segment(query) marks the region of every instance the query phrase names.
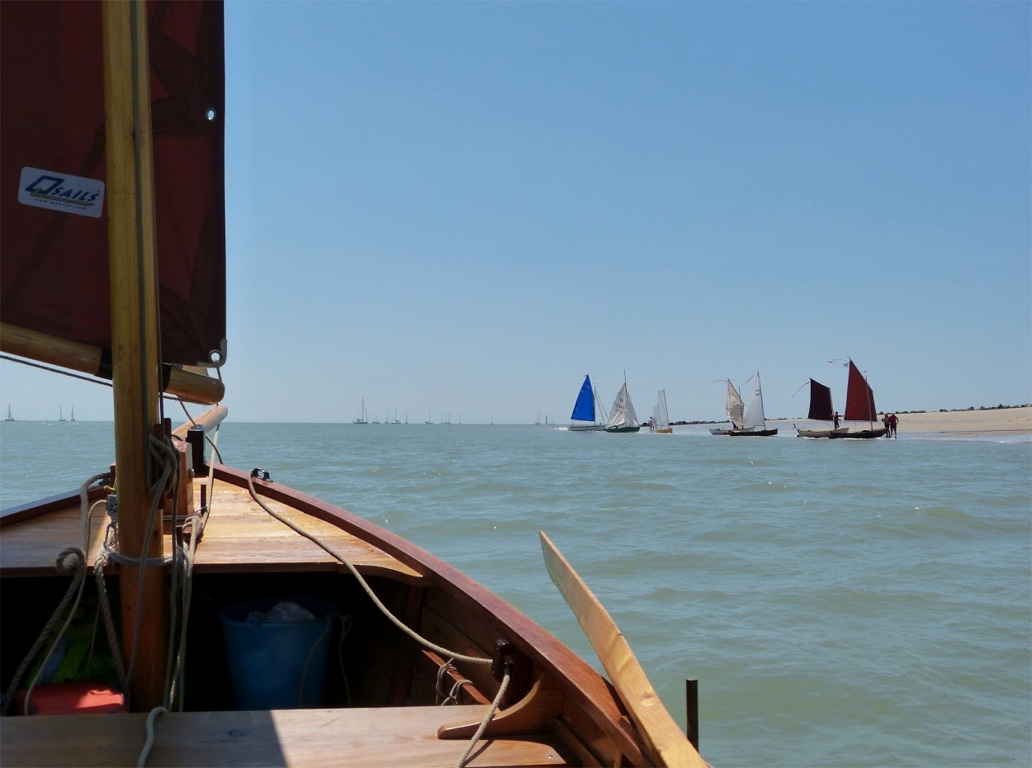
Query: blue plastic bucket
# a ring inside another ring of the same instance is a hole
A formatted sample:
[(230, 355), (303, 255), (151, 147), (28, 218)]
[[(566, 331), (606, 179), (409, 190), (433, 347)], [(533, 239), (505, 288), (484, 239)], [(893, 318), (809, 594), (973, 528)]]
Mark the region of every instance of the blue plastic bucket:
[[(235, 705), (238, 710), (263, 710), (322, 706), (326, 664), (334, 616), (340, 614), (337, 606), (323, 600), (302, 596), (294, 598), (274, 598), (248, 601), (225, 608), (220, 614), (229, 666)], [(267, 612), (280, 602), (292, 602), (300, 605), (316, 616), (315, 620), (296, 622), (260, 621), (249, 617), (253, 612)]]

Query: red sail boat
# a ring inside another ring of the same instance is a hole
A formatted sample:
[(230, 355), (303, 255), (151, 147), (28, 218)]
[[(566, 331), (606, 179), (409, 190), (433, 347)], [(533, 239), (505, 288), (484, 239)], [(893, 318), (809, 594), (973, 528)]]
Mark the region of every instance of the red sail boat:
[(865, 377), (850, 358), (848, 363), (849, 371), (847, 389), (846, 406), (844, 416), (845, 421), (868, 422), (868, 427), (850, 428), (848, 430), (831, 434), (832, 438), (870, 439), (884, 436), (888, 430), (883, 426), (875, 426), (877, 411), (875, 404), (873, 392)]

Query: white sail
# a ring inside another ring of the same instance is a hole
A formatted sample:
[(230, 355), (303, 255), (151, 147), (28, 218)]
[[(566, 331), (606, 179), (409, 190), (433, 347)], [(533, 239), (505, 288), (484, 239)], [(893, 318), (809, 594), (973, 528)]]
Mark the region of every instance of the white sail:
[(753, 397), (745, 411), (742, 423), (744, 429), (758, 428), (765, 429), (765, 418), (763, 406), (760, 379), (758, 371), (755, 378), (755, 387)]
[(654, 410), (654, 416), (653, 425), (655, 430), (665, 429), (669, 428), (669, 419), (665, 394), (665, 390), (660, 390), (658, 394), (657, 404)]
[(741, 428), (743, 421), (743, 415), (744, 403), (738, 392), (728, 378), (727, 386), (726, 415), (736, 429)]
[(640, 427), (640, 423), (637, 418), (633, 405), (629, 396), (626, 383), (624, 383), (621, 388), (614, 402), (605, 429), (610, 430), (620, 428), (635, 428)]

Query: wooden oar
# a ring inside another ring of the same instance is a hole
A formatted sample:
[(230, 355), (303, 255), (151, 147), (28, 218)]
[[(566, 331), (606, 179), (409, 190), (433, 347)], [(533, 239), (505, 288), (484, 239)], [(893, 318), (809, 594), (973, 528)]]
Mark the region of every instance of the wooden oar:
[(607, 674), (634, 722), (643, 736), (651, 758), (657, 766), (706, 768), (706, 764), (661, 702), (624, 637), (611, 617), (584, 582), (543, 532), (539, 532), (546, 566), (553, 581), (579, 621)]

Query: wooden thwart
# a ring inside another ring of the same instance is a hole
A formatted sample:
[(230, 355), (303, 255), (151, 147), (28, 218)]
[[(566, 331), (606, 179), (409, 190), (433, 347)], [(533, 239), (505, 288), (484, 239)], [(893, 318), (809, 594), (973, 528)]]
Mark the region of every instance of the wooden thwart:
[[(389, 768), (418, 768), (453, 765), (465, 746), (461, 741), (440, 741), (435, 734), (442, 723), (457, 717), (476, 721), (488, 711), (485, 705), (460, 706), (168, 713), (160, 715), (155, 722), (155, 744), (146, 764), (150, 767), (183, 766), (231, 768), (238, 766), (347, 766)], [(25, 717), (5, 718), (0, 737), (4, 765), (35, 766), (135, 766), (144, 743), (146, 714)], [(569, 764), (554, 735), (542, 734), (534, 737), (486, 739), (479, 743), (470, 761), (470, 768), (493, 766), (564, 766)]]
[(540, 532), (543, 554), (551, 578), (573, 611), (630, 715), (646, 740), (652, 759), (657, 765), (705, 768), (706, 764), (662, 704), (627, 642), (612, 618), (587, 586), (544, 533)]

